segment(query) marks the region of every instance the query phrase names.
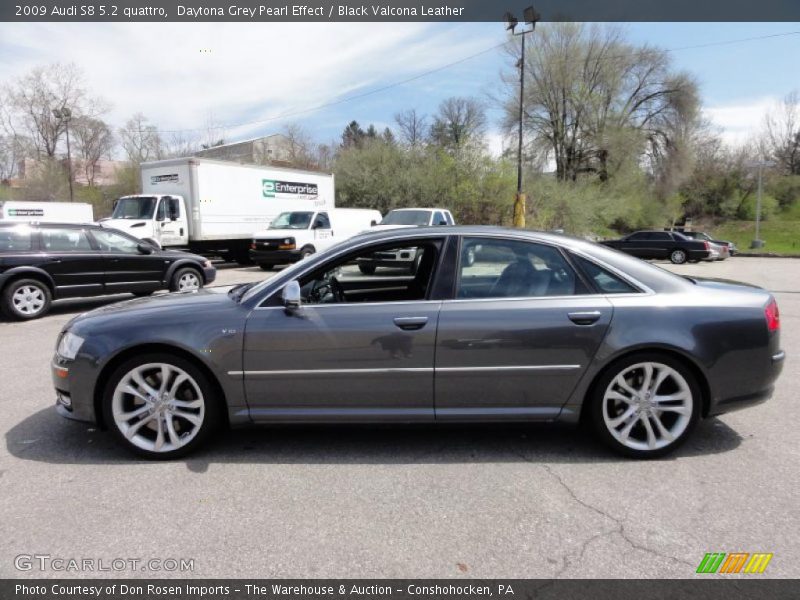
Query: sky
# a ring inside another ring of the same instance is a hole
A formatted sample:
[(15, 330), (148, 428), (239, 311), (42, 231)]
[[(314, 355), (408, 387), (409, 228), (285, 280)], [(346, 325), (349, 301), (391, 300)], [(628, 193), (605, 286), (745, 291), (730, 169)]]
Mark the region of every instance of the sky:
[[(501, 73), (512, 68), (507, 55), (495, 47), (507, 40), (501, 23), (147, 23), (129, 24), (107, 23), (0, 23), (0, 86), (36, 66), (54, 62), (74, 62), (82, 68), (90, 94), (103, 98), (110, 108), (104, 119), (118, 128), (135, 112), (141, 112), (169, 138), (177, 132), (184, 137), (205, 136), (209, 122), (221, 127), (226, 140), (233, 141), (275, 132), (290, 122), (302, 125), (317, 143), (338, 140), (345, 125), (355, 119), (365, 127), (371, 122), (380, 129), (392, 125), (397, 111), (413, 108), (424, 114), (433, 114), (442, 99), (452, 96), (477, 96), (489, 106), (489, 147), (496, 153), (502, 148), (497, 101)], [(631, 41), (670, 49), (675, 67), (691, 72), (699, 83), (705, 114), (728, 142), (741, 144), (759, 131), (766, 111), (792, 90), (800, 90), (800, 35), (781, 35), (800, 31), (800, 23), (640, 23), (623, 25)]]

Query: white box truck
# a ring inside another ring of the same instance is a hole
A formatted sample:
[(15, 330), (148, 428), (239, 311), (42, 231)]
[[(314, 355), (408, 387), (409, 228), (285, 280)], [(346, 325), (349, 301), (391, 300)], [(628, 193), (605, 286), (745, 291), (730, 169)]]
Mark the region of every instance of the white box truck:
[(268, 166), (256, 166), (199, 158), (182, 158), (141, 164), (142, 194), (118, 198), (111, 218), (101, 222), (103, 226), (119, 229), (162, 247), (183, 247), (199, 253), (220, 255), (227, 259), (245, 263), (249, 262), (248, 252), (254, 232), (265, 228), (281, 213), (294, 210), (318, 211), (334, 208), (334, 179), (333, 174)]
[(94, 222), (93, 207), (90, 203), (67, 202), (32, 201), (0, 201), (0, 221), (10, 222), (37, 222), (85, 224)]
[(312, 211), (293, 211), (282, 213), (272, 222), (269, 228), (254, 233), (250, 253), (251, 260), (257, 264), (264, 270), (271, 270), (275, 265), (295, 262), (358, 234), (380, 223), (382, 217), (379, 211), (371, 209), (339, 209)]

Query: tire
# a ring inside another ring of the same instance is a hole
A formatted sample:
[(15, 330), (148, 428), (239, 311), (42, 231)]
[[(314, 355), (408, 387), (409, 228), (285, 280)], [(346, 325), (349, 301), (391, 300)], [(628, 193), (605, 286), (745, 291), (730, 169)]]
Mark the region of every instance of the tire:
[(360, 272), (365, 275), (371, 275), (375, 274), (376, 270), (376, 265), (372, 264), (362, 264), (364, 263), (358, 265)]
[[(214, 387), (201, 370), (189, 360), (171, 354), (151, 353), (134, 357), (121, 364), (112, 374), (104, 390), (102, 410), (106, 424), (121, 445), (131, 452), (149, 459), (166, 460), (178, 458), (187, 455), (206, 442), (222, 421), (222, 403), (216, 396)], [(165, 384), (162, 379), (163, 372), (167, 373)]]
[(169, 289), (173, 292), (196, 291), (203, 287), (203, 277), (198, 270), (191, 267), (185, 267), (177, 270), (170, 281)]
[(301, 260), (305, 259), (314, 254), (316, 251), (314, 247), (309, 245), (310, 246), (306, 246), (301, 249), (300, 256)]
[(275, 265), (271, 263), (261, 263), (258, 265), (261, 270), (267, 271), (271, 271), (274, 267)]
[[(702, 396), (698, 382), (692, 372), (680, 361), (670, 356), (659, 353), (637, 353), (613, 363), (597, 381), (589, 397), (591, 422), (598, 437), (614, 451), (625, 456), (640, 459), (658, 458), (672, 452), (687, 440), (699, 420), (702, 403)], [(651, 370), (651, 386), (664, 376), (658, 388), (649, 390), (649, 396), (642, 389), (649, 365)], [(671, 397), (667, 400), (656, 401), (660, 397)]]
[(683, 264), (687, 262), (688, 256), (685, 250), (681, 249), (676, 249), (671, 252), (670, 256), (670, 260), (672, 264), (677, 264), (675, 265)]
[(48, 286), (38, 279), (18, 279), (5, 286), (2, 295), (2, 312), (10, 318), (18, 320), (31, 320), (44, 316), (49, 311), (52, 301), (52, 295)]

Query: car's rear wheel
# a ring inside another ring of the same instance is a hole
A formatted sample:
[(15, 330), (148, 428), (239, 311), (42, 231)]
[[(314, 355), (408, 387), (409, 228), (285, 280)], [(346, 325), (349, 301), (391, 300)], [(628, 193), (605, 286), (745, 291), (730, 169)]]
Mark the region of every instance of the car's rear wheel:
[(685, 441), (698, 421), (702, 401), (699, 386), (691, 371), (680, 361), (665, 355), (644, 353), (631, 356), (612, 365), (600, 379), (594, 389), (591, 398), (592, 422), (600, 438), (614, 450), (627, 456), (638, 458), (655, 458), (673, 451)]
[(168, 459), (180, 457), (190, 452), (205, 441), (219, 423), (219, 403), (215, 397), (214, 390), (207, 377), (191, 362), (182, 358), (164, 354), (146, 354), (127, 361), (115, 370), (106, 386), (103, 407), (105, 421), (126, 448), (147, 458)]
[(687, 260), (688, 257), (686, 251), (682, 249), (674, 249), (670, 255), (670, 261), (674, 264), (684, 264)]
[(180, 269), (174, 274), (170, 284), (170, 291), (177, 292), (195, 291), (200, 289), (203, 285), (202, 277), (198, 271), (190, 267)]
[(3, 291), (2, 310), (10, 318), (21, 320), (31, 320), (42, 316), (49, 311), (52, 299), (50, 291), (47, 285), (37, 279), (20, 279), (9, 283)]

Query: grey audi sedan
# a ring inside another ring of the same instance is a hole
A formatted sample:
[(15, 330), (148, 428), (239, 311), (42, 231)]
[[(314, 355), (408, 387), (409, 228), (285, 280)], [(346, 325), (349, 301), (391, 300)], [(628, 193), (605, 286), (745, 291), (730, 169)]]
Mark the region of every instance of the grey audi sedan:
[[(150, 459), (183, 456), (207, 441), (216, 428), (279, 423), (495, 422), (502, 421), (587, 422), (612, 449), (632, 457), (657, 457), (672, 451), (688, 438), (699, 419), (760, 403), (770, 397), (784, 360), (779, 341), (779, 312), (774, 298), (764, 289), (731, 282), (681, 277), (607, 247), (559, 235), (486, 227), (405, 229), (363, 234), (298, 263), (261, 283), (136, 299), (95, 310), (74, 318), (60, 333), (52, 368), (59, 412), (66, 417), (93, 422), (110, 430), (124, 446)], [(379, 254), (403, 249), (415, 251), (414, 267), (363, 274), (357, 265)]]

